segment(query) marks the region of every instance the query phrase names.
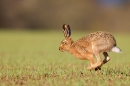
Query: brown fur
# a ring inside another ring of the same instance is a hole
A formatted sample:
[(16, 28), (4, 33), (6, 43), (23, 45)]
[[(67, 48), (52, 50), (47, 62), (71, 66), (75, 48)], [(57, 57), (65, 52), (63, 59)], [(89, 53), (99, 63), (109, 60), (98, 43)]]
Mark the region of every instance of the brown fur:
[[(112, 48), (116, 46), (116, 41), (114, 37), (108, 32), (100, 31), (92, 33), (84, 37), (83, 37), (76, 41), (72, 41), (74, 40), (70, 37), (70, 33), (66, 33), (70, 31), (67, 28), (66, 31), (64, 28), (64, 31), (65, 38), (61, 43), (59, 49), (61, 51), (67, 51), (74, 55), (76, 57), (80, 59), (87, 60), (89, 60), (91, 65), (91, 66), (88, 67), (88, 69), (93, 69), (98, 68), (99, 70), (101, 66), (110, 60), (109, 56), (108, 56), (107, 52), (111, 51)], [(100, 53), (104, 53), (103, 54), (105, 58), (102, 62), (102, 60), (100, 56)], [(94, 58), (94, 54), (97, 59), (97, 62), (95, 62)], [(63, 29), (65, 25), (65, 27), (70, 26), (68, 25), (65, 24), (63, 25)], [(69, 36), (66, 35), (68, 34)]]

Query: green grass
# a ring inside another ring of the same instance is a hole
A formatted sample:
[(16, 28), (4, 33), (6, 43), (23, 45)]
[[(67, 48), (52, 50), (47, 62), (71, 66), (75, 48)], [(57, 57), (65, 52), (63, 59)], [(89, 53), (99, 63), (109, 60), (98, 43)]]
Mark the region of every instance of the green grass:
[[(64, 37), (62, 33), (62, 32), (49, 31), (35, 32), (31, 32), (5, 31), (0, 31), (0, 86), (17, 86), (21, 85), (26, 86), (129, 86), (130, 84), (130, 59), (129, 55), (130, 47), (130, 35), (121, 34), (117, 34), (113, 33), (117, 41), (117, 45), (122, 49), (123, 53), (121, 54), (113, 53), (109, 53), (111, 59), (107, 64), (103, 65), (102, 70), (97, 74), (93, 71), (89, 71), (86, 69), (89, 64), (89, 61), (80, 60), (76, 58), (72, 55), (66, 52), (61, 52), (58, 50), (61, 39), (62, 41)], [(81, 37), (86, 35), (88, 33), (83, 33), (73, 32), (72, 36), (75, 40)]]

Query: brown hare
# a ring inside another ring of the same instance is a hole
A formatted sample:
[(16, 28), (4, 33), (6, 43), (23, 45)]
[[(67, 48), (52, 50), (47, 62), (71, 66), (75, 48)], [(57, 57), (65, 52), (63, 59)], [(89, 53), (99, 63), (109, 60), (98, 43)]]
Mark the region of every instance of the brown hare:
[[(80, 59), (87, 60), (89, 60), (91, 65), (87, 69), (91, 70), (92, 69), (98, 70), (99, 69), (100, 71), (100, 67), (111, 59), (109, 57), (107, 53), (107, 52), (111, 51), (119, 53), (120, 51), (121, 53), (121, 49), (117, 47), (116, 46), (116, 41), (114, 37), (108, 32), (101, 31), (95, 32), (81, 38), (76, 41), (75, 41), (70, 37), (71, 35), (71, 31), (69, 25), (64, 24), (63, 26), (63, 30), (65, 38), (61, 43), (59, 49), (61, 51), (67, 51), (74, 55), (75, 56)], [(100, 53), (103, 53), (104, 57), (105, 57), (103, 61), (102, 60), (100, 56)], [(94, 58), (94, 54), (97, 60), (97, 62), (95, 62)]]

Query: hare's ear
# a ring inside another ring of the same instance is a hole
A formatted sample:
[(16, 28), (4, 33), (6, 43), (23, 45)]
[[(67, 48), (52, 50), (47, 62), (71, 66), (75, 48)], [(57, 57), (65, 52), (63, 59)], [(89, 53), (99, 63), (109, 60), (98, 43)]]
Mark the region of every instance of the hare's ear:
[(63, 31), (65, 38), (72, 36), (71, 35), (71, 30), (69, 25), (64, 24), (63, 27)]

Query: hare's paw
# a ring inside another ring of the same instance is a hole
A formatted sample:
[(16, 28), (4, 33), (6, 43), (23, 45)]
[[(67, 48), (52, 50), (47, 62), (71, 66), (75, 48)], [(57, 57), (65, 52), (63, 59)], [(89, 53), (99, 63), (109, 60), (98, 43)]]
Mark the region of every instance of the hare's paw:
[(97, 67), (101, 67), (104, 63), (102, 62), (98, 62), (97, 65)]
[(102, 70), (100, 69), (102, 68), (99, 67), (95, 68), (95, 71)]
[(92, 69), (98, 68), (98, 64), (96, 63), (92, 65), (91, 66)]
[(97, 63), (96, 63), (92, 65), (87, 67), (88, 70), (93, 70), (91, 69), (100, 70), (102, 69), (100, 68), (103, 64), (103, 62), (99, 62)]
[(87, 70), (92, 70), (93, 69), (90, 65), (89, 67), (88, 65)]
[(87, 70), (91, 70), (97, 68), (96, 66), (92, 65), (93, 66), (89, 66), (88, 65)]
[(100, 62), (96, 63), (91, 66), (93, 68), (91, 69), (100, 68), (102, 66), (103, 62)]
[(103, 64), (107, 63), (110, 59), (111, 58), (108, 58), (103, 60)]

